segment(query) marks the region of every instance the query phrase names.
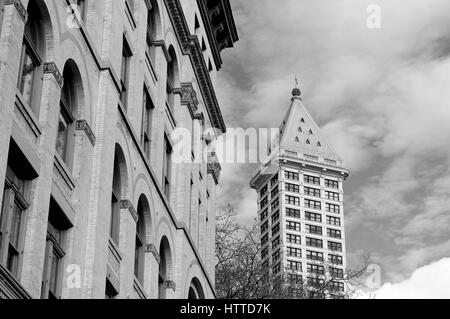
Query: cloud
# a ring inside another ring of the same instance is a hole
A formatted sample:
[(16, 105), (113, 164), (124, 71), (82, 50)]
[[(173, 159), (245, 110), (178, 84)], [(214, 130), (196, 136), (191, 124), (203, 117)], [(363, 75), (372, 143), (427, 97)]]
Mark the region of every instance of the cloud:
[(369, 294), (363, 294), (360, 298), (374, 297), (376, 299), (446, 299), (450, 298), (450, 258), (445, 258), (441, 260), (420, 268), (414, 271), (410, 278), (404, 281), (397, 283), (386, 283), (378, 290)]
[[(448, 230), (450, 226), (449, 198), (450, 176), (448, 169), (450, 161), (448, 138), (450, 134), (450, 92), (448, 85), (450, 78), (450, 21), (447, 14), (450, 10), (450, 2), (446, 0), (381, 0), (377, 1), (382, 10), (382, 29), (370, 31), (366, 26), (366, 8), (372, 1), (286, 0), (282, 3), (266, 0), (235, 0), (232, 4), (241, 41), (231, 50), (224, 51), (224, 65), (218, 80), (218, 94), (225, 120), (230, 127), (277, 127), (287, 110), (295, 74), (300, 76), (304, 103), (321, 128), (324, 136), (343, 158), (345, 165), (353, 172), (345, 185), (346, 238), (349, 250), (370, 249), (379, 255), (389, 279), (407, 278), (414, 270), (406, 261), (418, 267), (431, 258), (437, 259), (450, 255), (444, 248), (449, 238)], [(228, 166), (223, 173), (222, 187), (219, 193), (220, 201), (232, 204), (245, 218), (256, 217), (256, 193), (247, 186), (253, 166)], [(431, 254), (426, 251), (434, 248), (436, 253)]]

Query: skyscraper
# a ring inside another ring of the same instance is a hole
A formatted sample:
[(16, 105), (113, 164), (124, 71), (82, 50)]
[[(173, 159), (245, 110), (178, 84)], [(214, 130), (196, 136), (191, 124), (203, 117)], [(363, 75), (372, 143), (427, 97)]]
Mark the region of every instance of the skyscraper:
[(252, 176), (250, 186), (258, 192), (258, 211), (261, 233), (261, 262), (273, 280), (283, 275), (294, 276), (302, 281), (302, 286), (309, 287), (326, 282), (328, 288), (315, 297), (326, 298), (342, 298), (345, 288), (342, 279), (346, 268), (343, 193), (343, 183), (350, 173), (343, 165), (343, 162), (321, 134), (320, 129), (303, 104), (299, 87), (292, 91), (292, 102), (272, 145), (270, 155)]

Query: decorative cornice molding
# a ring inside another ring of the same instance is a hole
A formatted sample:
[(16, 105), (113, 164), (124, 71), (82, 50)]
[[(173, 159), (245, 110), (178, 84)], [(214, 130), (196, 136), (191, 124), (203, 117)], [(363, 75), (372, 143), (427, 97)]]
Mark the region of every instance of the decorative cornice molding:
[(168, 12), (183, 53), (184, 54), (190, 57), (199, 86), (204, 101), (213, 127), (219, 129), (224, 133), (226, 132), (226, 128), (210, 76), (197, 36), (191, 35), (179, 0), (164, 0)]
[(54, 62), (45, 62), (43, 66), (43, 72), (46, 74), (52, 74), (60, 87), (62, 88), (64, 84), (64, 80), (57, 66)]
[(21, 0), (6, 0), (5, 3), (5, 5), (14, 5), (16, 9), (24, 23), (26, 23), (27, 22), (28, 14), (26, 9)]
[(121, 209), (125, 209), (128, 210), (135, 221), (137, 224), (139, 217), (138, 219), (138, 215), (132, 204), (130, 200), (121, 200), (121, 201), (120, 205)]
[(76, 123), (76, 130), (79, 131), (84, 131), (87, 136), (89, 139), (93, 147), (94, 146), (95, 148), (96, 138), (93, 132), (90, 127), (89, 123), (85, 120), (78, 120)]
[(161, 259), (157, 250), (154, 244), (152, 243), (144, 246), (144, 252), (147, 253), (152, 253), (156, 260), (158, 264), (161, 262)]

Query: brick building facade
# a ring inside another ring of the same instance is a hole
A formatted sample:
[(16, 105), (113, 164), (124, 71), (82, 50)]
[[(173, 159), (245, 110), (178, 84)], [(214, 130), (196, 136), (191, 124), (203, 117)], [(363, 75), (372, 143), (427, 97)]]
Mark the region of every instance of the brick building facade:
[[(211, 151), (207, 161), (200, 161), (196, 152), (192, 153), (191, 161), (177, 164), (173, 159), (174, 147), (171, 135), (178, 127), (193, 131), (192, 145), (206, 152), (211, 141), (226, 130), (214, 89), (216, 73), (221, 67), (221, 51), (238, 40), (232, 14), (228, 0), (29, 0), (2, 0), (0, 22), (0, 190), (1, 207), (0, 228), (0, 298), (214, 298), (215, 189), (219, 181), (220, 167)], [(205, 138), (193, 127), (214, 128), (216, 133)]]

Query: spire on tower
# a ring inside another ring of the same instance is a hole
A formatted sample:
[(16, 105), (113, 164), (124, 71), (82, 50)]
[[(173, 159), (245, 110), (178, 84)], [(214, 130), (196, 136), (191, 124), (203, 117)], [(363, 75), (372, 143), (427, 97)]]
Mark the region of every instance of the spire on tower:
[(301, 92), (299, 88), (299, 82), (297, 76), (295, 76), (295, 87), (292, 92), (293, 99), (294, 98), (300, 98), (301, 94)]

